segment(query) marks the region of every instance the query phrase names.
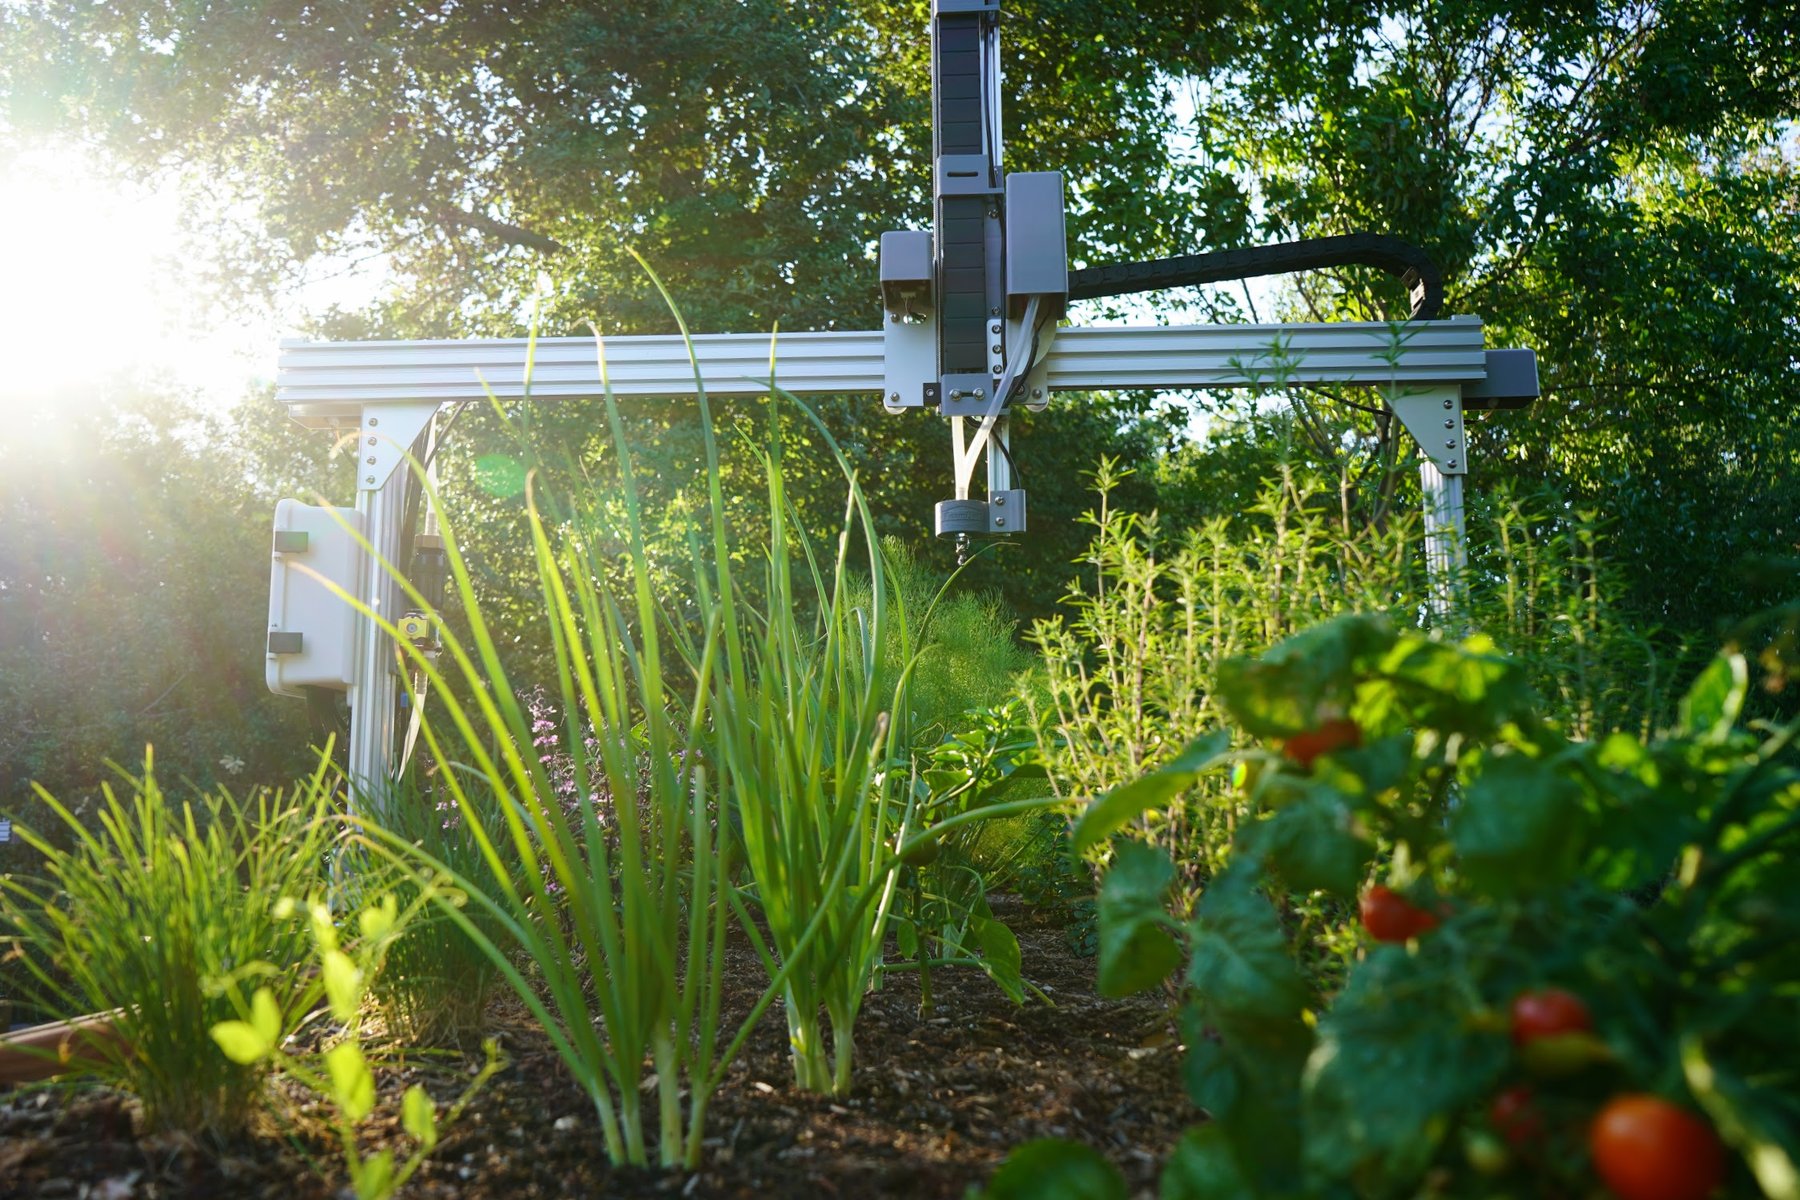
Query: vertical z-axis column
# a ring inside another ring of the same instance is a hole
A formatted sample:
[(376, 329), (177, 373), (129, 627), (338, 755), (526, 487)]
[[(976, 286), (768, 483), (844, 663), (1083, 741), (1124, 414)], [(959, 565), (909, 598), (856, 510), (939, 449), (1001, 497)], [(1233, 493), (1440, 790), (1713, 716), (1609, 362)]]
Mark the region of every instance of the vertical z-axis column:
[(932, 26), (934, 251), (938, 308), (939, 404), (945, 416), (984, 415), (1003, 367), (1001, 328), (1004, 301), (1002, 183), (1000, 152), (998, 0), (934, 0)]

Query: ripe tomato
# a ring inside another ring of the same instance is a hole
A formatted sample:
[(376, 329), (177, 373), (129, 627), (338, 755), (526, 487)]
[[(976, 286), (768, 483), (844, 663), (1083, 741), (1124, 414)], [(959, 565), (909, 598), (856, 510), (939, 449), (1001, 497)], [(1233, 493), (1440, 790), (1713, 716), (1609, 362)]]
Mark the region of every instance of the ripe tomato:
[(1597, 1173), (1618, 1200), (1705, 1200), (1722, 1185), (1727, 1171), (1723, 1148), (1708, 1123), (1658, 1096), (1646, 1094), (1621, 1094), (1609, 1100), (1589, 1130), (1589, 1147)]
[(1528, 1153), (1540, 1147), (1544, 1139), (1546, 1130), (1543, 1116), (1537, 1106), (1533, 1089), (1526, 1085), (1518, 1085), (1496, 1094), (1489, 1107), (1489, 1119), (1496, 1132), (1516, 1151)]
[(1304, 770), (1310, 770), (1317, 756), (1361, 745), (1362, 732), (1357, 722), (1349, 718), (1339, 717), (1323, 720), (1316, 728), (1293, 735), (1283, 743), (1283, 753)]
[(1393, 889), (1378, 884), (1370, 887), (1360, 901), (1360, 915), (1363, 926), (1378, 942), (1402, 942), (1435, 928), (1438, 922), (1433, 914), (1413, 904)]
[(1537, 1039), (1567, 1034), (1591, 1032), (1593, 1028), (1591, 1016), (1585, 1003), (1580, 997), (1564, 989), (1551, 987), (1521, 992), (1513, 1001), (1511, 1007), (1511, 1036), (1515, 1045), (1522, 1047)]

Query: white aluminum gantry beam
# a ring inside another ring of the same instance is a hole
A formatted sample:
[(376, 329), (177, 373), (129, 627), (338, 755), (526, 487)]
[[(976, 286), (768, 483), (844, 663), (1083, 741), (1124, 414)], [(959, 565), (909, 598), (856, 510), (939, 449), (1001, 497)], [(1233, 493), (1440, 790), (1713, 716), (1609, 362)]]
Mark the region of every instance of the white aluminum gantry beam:
[[(528, 342), (524, 339), (386, 342), (283, 342), (276, 397), (303, 426), (358, 432), (358, 509), (374, 555), (364, 558), (355, 590), (360, 601), (391, 619), (399, 615), (397, 587), (374, 560), (399, 557), (404, 453), (441, 406), (484, 399), (550, 401), (603, 395), (599, 353), (616, 396), (688, 398), (697, 394), (695, 366), (707, 394), (723, 398), (765, 394), (773, 362), (775, 384), (797, 395), (875, 393), (891, 409), (910, 407), (893, 387), (894, 361), (919, 341), (918, 327), (891, 318), (888, 331), (697, 335), (689, 343), (676, 336), (539, 339), (527, 379)], [(1489, 351), (1478, 319), (1457, 318), (1396, 326), (1357, 323), (1063, 328), (1028, 380), (1038, 405), (1047, 391), (1357, 385), (1379, 388), (1423, 449), (1427, 556), (1440, 610), (1447, 606), (1449, 582), (1462, 562), (1462, 477), (1467, 469), (1463, 409), (1536, 395), (1535, 359), (1526, 351)], [(373, 621), (358, 624), (355, 678), (350, 688), (350, 777), (370, 787), (391, 774), (397, 683), (387, 638)], [(991, 487), (989, 496), (1019, 495)]]

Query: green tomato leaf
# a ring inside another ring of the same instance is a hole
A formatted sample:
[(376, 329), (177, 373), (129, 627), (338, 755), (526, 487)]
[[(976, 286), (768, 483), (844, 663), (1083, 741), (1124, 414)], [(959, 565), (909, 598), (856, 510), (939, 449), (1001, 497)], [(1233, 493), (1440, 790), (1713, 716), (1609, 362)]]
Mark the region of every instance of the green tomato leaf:
[(1516, 754), (1489, 755), (1449, 818), (1449, 831), (1464, 873), (1476, 887), (1491, 896), (1509, 896), (1566, 883), (1583, 857), (1587, 819), (1580, 789), (1547, 761)]
[(1215, 1123), (1191, 1127), (1184, 1132), (1164, 1166), (1160, 1187), (1161, 1200), (1255, 1200), (1258, 1194), (1244, 1174), (1225, 1129)]
[(414, 1084), (404, 1094), (402, 1109), (402, 1124), (404, 1129), (428, 1150), (435, 1146), (437, 1139), (435, 1105), (422, 1086)]
[(1679, 727), (1682, 732), (1713, 744), (1724, 743), (1739, 718), (1748, 690), (1747, 660), (1739, 652), (1720, 653), (1698, 676), (1680, 703)]
[(1125, 1181), (1116, 1168), (1093, 1148), (1067, 1141), (1046, 1139), (1028, 1142), (1015, 1148), (996, 1172), (982, 1194), (987, 1200), (1127, 1200), (1129, 1194)]
[(349, 956), (339, 950), (333, 949), (323, 953), (321, 975), (333, 1015), (337, 1020), (348, 1023), (355, 1019), (362, 999), (362, 975)]
[(249, 1022), (231, 1020), (215, 1024), (210, 1031), (210, 1036), (230, 1060), (241, 1065), (253, 1065), (267, 1056), (273, 1047), (273, 1041), (264, 1038)]
[(1254, 1024), (1260, 1022), (1283, 1022), (1299, 1015), (1307, 1003), (1307, 987), (1295, 962), (1275, 908), (1255, 887), (1251, 872), (1240, 863), (1216, 878), (1203, 895), (1192, 924), (1193, 955), (1187, 976), (1211, 1011)]
[(1374, 845), (1357, 831), (1352, 811), (1332, 789), (1315, 787), (1301, 800), (1250, 827), (1247, 838), (1293, 892), (1322, 891), (1342, 899), (1354, 899), (1374, 852)]
[(1357, 1179), (1360, 1193), (1371, 1195), (1410, 1195), (1451, 1129), (1453, 1115), (1488, 1097), (1512, 1063), (1510, 1040), (1502, 1033), (1472, 1032), (1464, 964), (1384, 945), (1353, 969), (1347, 986), (1319, 1022), (1317, 1042), (1305, 1070), (1302, 1100), (1306, 1163), (1319, 1179)]
[(1348, 614), (1289, 637), (1258, 659), (1231, 659), (1219, 665), (1217, 693), (1234, 723), (1258, 738), (1285, 738), (1315, 726), (1323, 712), (1346, 712), (1355, 696), (1357, 677), (1393, 645), (1396, 637), (1391, 621), (1378, 616)]
[(1230, 732), (1220, 728), (1196, 738), (1175, 759), (1144, 776), (1113, 789), (1089, 805), (1077, 822), (1072, 837), (1075, 853), (1082, 853), (1094, 847), (1135, 818), (1166, 803), (1195, 784), (1200, 777), (1226, 763)]
[(1163, 926), (1165, 897), (1176, 876), (1173, 865), (1165, 853), (1141, 843), (1125, 842), (1118, 845), (1098, 897), (1098, 931), (1100, 941), (1097, 988), (1106, 996), (1126, 996), (1161, 983), (1180, 964), (1180, 950), (1170, 932)]
[(335, 1046), (325, 1054), (325, 1063), (334, 1101), (345, 1118), (352, 1123), (360, 1122), (373, 1111), (375, 1096), (373, 1075), (357, 1043), (353, 1041), (346, 1041)]
[(1491, 640), (1479, 634), (1456, 646), (1416, 634), (1400, 637), (1379, 665), (1380, 672), (1396, 693), (1395, 703), (1405, 713), (1408, 725), (1479, 736), (1487, 735), (1531, 712), (1536, 699), (1522, 668), (1500, 655)]

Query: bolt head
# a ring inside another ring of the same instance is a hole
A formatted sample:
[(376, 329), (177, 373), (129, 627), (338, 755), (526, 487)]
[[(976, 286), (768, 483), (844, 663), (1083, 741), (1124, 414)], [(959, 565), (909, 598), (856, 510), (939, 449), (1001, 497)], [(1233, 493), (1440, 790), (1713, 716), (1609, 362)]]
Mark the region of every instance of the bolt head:
[(1452, 459), (1447, 462), (1448, 469), (1455, 470), (1458, 465), (1457, 460)]
[(1442, 407), (1446, 410), (1452, 409), (1454, 402), (1450, 399), (1446, 399), (1442, 401)]
[(996, 507), (1003, 507), (1005, 503), (1005, 497), (1003, 496), (996, 496), (993, 501)]
[(898, 404), (901, 398), (900, 393), (896, 392), (892, 392), (889, 397), (890, 403)]
[(379, 423), (379, 417), (370, 416), (367, 423), (371, 427), (376, 427)]
[(1443, 426), (1447, 429), (1454, 429), (1454, 419), (1446, 419)]
[(999, 354), (1003, 353), (1003, 345), (996, 343), (991, 348), (991, 352), (995, 354)]
[(990, 328), (990, 331), (996, 334), (1002, 332), (1002, 324), (999, 322), (993, 322)]
[(1034, 398), (1041, 398), (1044, 394), (1044, 389), (1040, 387), (1033, 389), (1032, 394)]
[(370, 475), (366, 477), (366, 483), (372, 485), (376, 482), (376, 478), (374, 475)]
[(999, 375), (1003, 373), (1003, 366), (1000, 364), (995, 364), (992, 368), (992, 374)]
[(1004, 517), (996, 517), (994, 523), (996, 527), (1003, 528), (1006, 522)]
[(369, 437), (367, 440), (367, 444), (372, 447), (376, 445), (377, 441), (376, 437)]
[(1454, 449), (1456, 445), (1455, 441), (1452, 439), (1445, 441), (1445, 449)]
[(373, 466), (376, 462), (376, 458), (373, 456), (371, 456), (366, 459), (366, 464)]

